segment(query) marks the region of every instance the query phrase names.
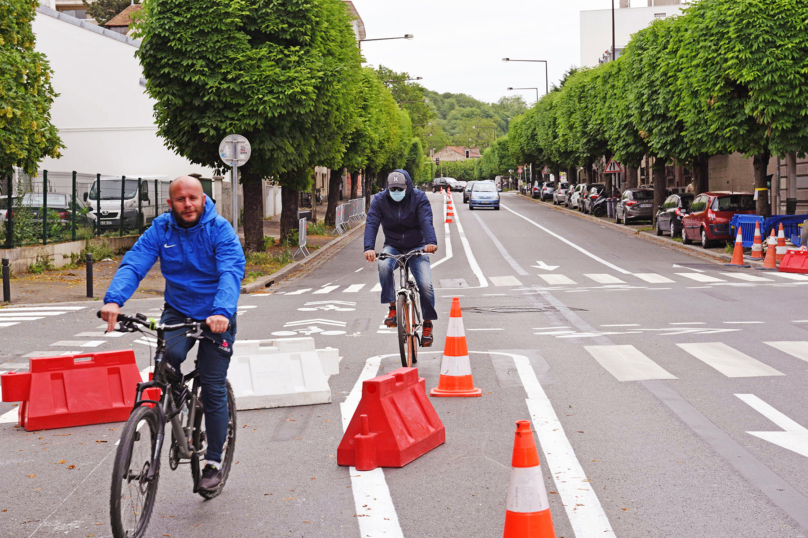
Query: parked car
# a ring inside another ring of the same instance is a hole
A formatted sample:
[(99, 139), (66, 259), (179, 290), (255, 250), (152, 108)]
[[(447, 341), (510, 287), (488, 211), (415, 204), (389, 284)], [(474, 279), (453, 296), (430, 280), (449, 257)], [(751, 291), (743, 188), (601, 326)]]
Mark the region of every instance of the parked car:
[(689, 210), (691, 204), (694, 199), (694, 194), (689, 193), (683, 194), (673, 194), (668, 196), (656, 215), (657, 224), (656, 229), (657, 236), (662, 236), (666, 231), (670, 233), (671, 237), (677, 237), (681, 233), (682, 225), (682, 220)]
[(450, 185), (449, 180), (455, 181), (453, 180), (455, 179), (446, 177), (439, 178), (435, 178), (433, 181), (432, 188), (433, 193), (439, 192), (441, 188), (448, 190), (450, 189)]
[(554, 182), (543, 182), (540, 192), (540, 197), (541, 201), (550, 200), (552, 199), (555, 190), (555, 186)]
[(598, 199), (599, 199), (605, 189), (605, 184), (592, 184), (589, 188), (586, 195), (582, 197), (582, 208), (583, 213), (591, 213), (592, 209), (592, 204)]
[(532, 184), (531, 193), (531, 198), (534, 199), (539, 198), (541, 193), (542, 183), (536, 181)]
[(473, 186), (478, 181), (467, 181), (463, 193), (463, 203), (468, 203), (470, 195), (470, 192)]
[(708, 248), (716, 241), (731, 240), (730, 221), (734, 214), (756, 214), (756, 204), (752, 193), (717, 192), (708, 192), (697, 195), (690, 206), (690, 213), (683, 218), (682, 237), (683, 243), (688, 244), (694, 241), (700, 241), (703, 248)]
[(575, 186), (573, 184), (572, 186), (567, 182), (560, 182), (558, 189), (555, 189), (553, 196), (553, 205), (560, 205), (566, 202), (567, 193), (570, 188)]
[(654, 192), (652, 189), (637, 188), (633, 189), (628, 189), (623, 192), (615, 209), (615, 222), (625, 224), (632, 220), (651, 220), (653, 217), (653, 206)]
[[(93, 215), (99, 219), (100, 229), (116, 229), (120, 227), (120, 212), (123, 204), (123, 223), (125, 228), (130, 229), (150, 226), (152, 221), (162, 213), (170, 211), (164, 200), (160, 200), (160, 194), (168, 192), (170, 182), (166, 176), (140, 176), (140, 182), (136, 179), (138, 175), (132, 174), (124, 181), (121, 177), (111, 176), (102, 176), (99, 181), (94, 181), (89, 191), (84, 193), (83, 198), (84, 202), (88, 204)], [(205, 191), (207, 195), (212, 197), (212, 192)], [(138, 185), (141, 189), (138, 195)]]
[[(49, 220), (53, 212), (57, 213), (60, 223), (65, 224), (71, 224), (74, 204), (71, 200), (72, 195), (64, 193), (47, 193), (47, 205)], [(30, 193), (24, 195), (20, 205), (24, 208), (30, 209), (33, 223), (42, 223), (42, 212), (45, 202), (45, 196), (40, 193)], [(89, 212), (89, 208), (82, 200), (77, 200), (75, 204), (76, 212), (76, 225), (79, 227), (93, 227), (95, 224), (95, 218), (93, 214)], [(11, 216), (14, 216), (14, 209), (11, 209)]]
[(487, 182), (476, 182), (473, 186), (470, 192), (469, 205), (470, 210), (481, 207), (492, 207), (498, 211), (500, 208), (500, 195), (495, 184)]
[(576, 186), (571, 195), (569, 195), (566, 204), (568, 208), (573, 209), (580, 209), (581, 196), (585, 194), (588, 190), (589, 185), (585, 183), (581, 183)]
[(462, 180), (457, 180), (455, 181), (456, 187), (457, 187), (459, 192), (463, 192), (466, 188), (467, 182)]

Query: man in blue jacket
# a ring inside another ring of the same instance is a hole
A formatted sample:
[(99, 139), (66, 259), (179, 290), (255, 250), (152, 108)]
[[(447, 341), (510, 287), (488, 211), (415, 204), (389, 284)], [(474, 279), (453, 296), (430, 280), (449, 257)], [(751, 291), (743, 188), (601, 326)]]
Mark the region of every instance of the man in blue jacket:
[[(433, 215), (426, 193), (416, 190), (408, 173), (404, 170), (396, 170), (388, 175), (387, 189), (373, 197), (368, 214), (364, 238), (364, 253), (367, 261), (372, 263), (376, 260), (375, 243), (380, 225), (385, 235), (383, 252), (390, 254), (403, 254), (419, 248), (431, 254), (437, 251), (437, 241), (433, 223)], [(415, 256), (410, 258), (409, 267), (418, 287), (424, 321), (422, 338), (424, 347), (431, 346), (433, 339), (432, 332), (433, 326), (432, 321), (437, 319), (434, 291), (432, 283), (429, 256)], [(379, 263), (379, 276), (382, 289), (381, 302), (389, 304), (389, 313), (383, 324), (390, 327), (396, 327), (396, 313), (394, 271), (396, 267), (396, 260), (387, 259)]]
[[(206, 460), (199, 487), (209, 491), (215, 489), (221, 481), (220, 465), (228, 430), (229, 415), (227, 405), (226, 377), (236, 332), (236, 311), (245, 265), (245, 257), (239, 240), (228, 221), (218, 215), (212, 201), (207, 199), (198, 179), (184, 175), (170, 184), (168, 203), (172, 212), (158, 216), (125, 256), (105, 296), (101, 316), (108, 324), (108, 330), (114, 330), (120, 309), (136, 290), (140, 282), (159, 258), (161, 271), (166, 281), (165, 302), (161, 323), (170, 324), (184, 323), (187, 318), (205, 321), (210, 328), (205, 334), (217, 342), (200, 341), (198, 359), (208, 442)], [(184, 337), (185, 330), (166, 332), (168, 347), (166, 355), (169, 376), (178, 378), (181, 364), (195, 341)]]

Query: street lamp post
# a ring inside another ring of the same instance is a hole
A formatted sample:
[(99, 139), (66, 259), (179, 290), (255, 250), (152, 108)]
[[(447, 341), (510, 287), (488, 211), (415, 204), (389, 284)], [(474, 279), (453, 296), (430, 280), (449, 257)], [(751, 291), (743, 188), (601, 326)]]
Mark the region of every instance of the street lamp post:
[(401, 39), (405, 39), (409, 40), (415, 37), (411, 34), (405, 34), (404, 36), (400, 37), (381, 38), (367, 39), (359, 39), (358, 44), (361, 52), (362, 42), (375, 41), (392, 40)]
[(612, 61), (615, 61), (616, 57), (615, 38), (615, 4), (614, 0), (612, 0), (611, 14), (612, 16)]
[(539, 92), (537, 87), (531, 87), (519, 88), (509, 87), (506, 89), (510, 91), (521, 90), (535, 90), (536, 92), (536, 102), (540, 101), (539, 100)]
[(545, 75), (546, 89), (546, 93), (549, 93), (549, 83), (548, 64), (546, 60), (520, 60), (508, 58), (503, 58), (502, 61), (505, 62), (518, 62), (541, 63), (545, 63)]

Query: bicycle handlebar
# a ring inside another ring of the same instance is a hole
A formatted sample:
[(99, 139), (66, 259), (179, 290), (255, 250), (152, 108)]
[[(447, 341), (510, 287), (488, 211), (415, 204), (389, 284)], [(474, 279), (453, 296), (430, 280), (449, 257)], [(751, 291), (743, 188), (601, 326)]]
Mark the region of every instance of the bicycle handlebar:
[[(209, 330), (207, 323), (200, 321), (193, 321), (177, 324), (170, 325), (157, 323), (154, 319), (148, 318), (142, 314), (137, 314), (133, 317), (123, 314), (117, 314), (117, 320), (125, 324), (133, 324), (140, 325), (151, 330), (159, 330), (168, 331), (186, 328), (198, 330)], [(101, 318), (101, 313), (99, 310), (96, 317)]]
[(378, 260), (407, 258), (415, 256), (419, 256), (427, 254), (423, 249), (417, 249), (404, 254), (400, 254), (396, 255), (382, 252), (377, 257)]

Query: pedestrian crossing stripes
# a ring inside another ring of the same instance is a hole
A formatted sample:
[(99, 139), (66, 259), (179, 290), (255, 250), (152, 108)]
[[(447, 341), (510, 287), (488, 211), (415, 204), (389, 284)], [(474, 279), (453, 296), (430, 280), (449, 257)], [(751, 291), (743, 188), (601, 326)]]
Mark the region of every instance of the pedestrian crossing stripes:
[(577, 283), (566, 276), (558, 274), (551, 274), (549, 275), (537, 275), (542, 279), (548, 284), (553, 285), (574, 285)]
[(356, 293), (360, 291), (364, 286), (365, 288), (365, 284), (355, 284), (348, 286), (344, 291), (343, 289), (343, 293)]
[(583, 275), (594, 281), (601, 284), (625, 284), (626, 282), (612, 275), (608, 274), (585, 274)]
[(711, 367), (728, 377), (754, 377), (777, 376), (785, 375), (777, 370), (721, 342), (701, 343), (676, 344), (682, 349)]
[(697, 282), (704, 283), (709, 283), (724, 282), (724, 280), (706, 274), (700, 273), (674, 273), (678, 276), (691, 279)]
[(586, 350), (594, 357), (596, 361), (619, 381), (635, 381), (677, 379), (677, 377), (665, 370), (633, 346), (629, 345), (613, 345), (609, 346), (585, 346)]
[(648, 283), (657, 284), (663, 284), (674, 283), (675, 281), (661, 275), (653, 273), (636, 273), (633, 275)]
[(808, 362), (808, 342), (804, 341), (794, 341), (792, 342), (784, 341), (778, 342), (763, 342), (766, 344), (782, 352), (804, 361)]
[(38, 321), (66, 314), (66, 313), (78, 311), (87, 308), (83, 306), (61, 306), (57, 307), (12, 307), (0, 309), (0, 328), (11, 327), (27, 321)]

